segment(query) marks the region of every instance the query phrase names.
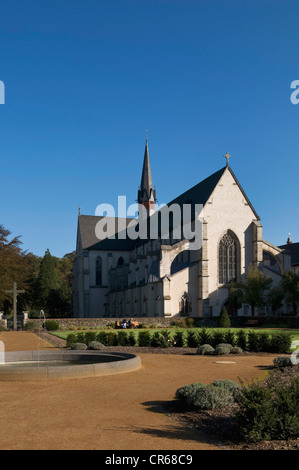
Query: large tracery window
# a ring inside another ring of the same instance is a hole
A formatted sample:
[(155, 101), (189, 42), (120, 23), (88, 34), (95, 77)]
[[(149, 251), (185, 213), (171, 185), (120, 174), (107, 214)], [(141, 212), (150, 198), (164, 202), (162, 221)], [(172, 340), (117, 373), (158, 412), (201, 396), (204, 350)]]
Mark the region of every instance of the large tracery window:
[(233, 234), (229, 230), (222, 238), (219, 244), (219, 284), (226, 284), (232, 281), (237, 281), (237, 241)]

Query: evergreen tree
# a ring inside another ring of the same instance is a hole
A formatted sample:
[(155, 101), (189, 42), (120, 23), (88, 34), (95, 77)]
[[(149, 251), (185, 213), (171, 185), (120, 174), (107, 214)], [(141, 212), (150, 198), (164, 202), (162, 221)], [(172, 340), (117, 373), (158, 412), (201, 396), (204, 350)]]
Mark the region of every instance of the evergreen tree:
[(37, 306), (40, 308), (47, 309), (48, 303), (48, 298), (51, 291), (58, 289), (59, 285), (59, 280), (58, 275), (56, 271), (54, 258), (52, 256), (48, 248), (40, 264), (40, 267), (36, 285), (37, 291)]
[(223, 307), (220, 314), (218, 321), (218, 327), (223, 328), (230, 328), (231, 324), (229, 316), (227, 311), (225, 307)]

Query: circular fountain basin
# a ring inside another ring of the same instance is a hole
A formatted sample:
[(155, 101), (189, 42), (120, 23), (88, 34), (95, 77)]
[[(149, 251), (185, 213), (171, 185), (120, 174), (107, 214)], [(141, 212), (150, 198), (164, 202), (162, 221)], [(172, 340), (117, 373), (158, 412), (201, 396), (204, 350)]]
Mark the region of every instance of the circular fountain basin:
[(17, 381), (40, 380), (52, 380), (91, 377), (118, 374), (138, 370), (141, 366), (141, 358), (137, 355), (125, 353), (95, 351), (27, 351), (5, 352), (5, 363), (0, 365), (0, 381)]

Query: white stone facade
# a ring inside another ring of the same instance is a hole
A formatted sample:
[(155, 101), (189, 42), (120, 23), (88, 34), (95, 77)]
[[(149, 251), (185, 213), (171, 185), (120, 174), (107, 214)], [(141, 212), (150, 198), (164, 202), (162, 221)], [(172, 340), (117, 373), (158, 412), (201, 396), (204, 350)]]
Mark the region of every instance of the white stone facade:
[[(79, 216), (77, 244), (77, 257), (74, 264), (73, 299), (73, 313), (75, 317), (136, 317), (175, 316), (179, 315), (197, 317), (218, 315), (228, 299), (228, 284), (225, 276), (234, 275), (236, 280), (241, 280), (251, 263), (263, 267), (265, 274), (270, 275), (276, 284), (280, 281), (282, 272), (291, 268), (290, 257), (277, 247), (263, 240), (262, 226), (256, 213), (229, 166), (220, 171), (189, 191), (194, 203), (203, 203), (202, 249), (187, 251), (188, 241), (182, 240), (175, 243), (168, 240), (146, 240), (131, 246), (122, 244), (119, 239), (108, 245), (92, 239), (84, 242), (87, 230), (94, 230), (97, 219), (86, 216)], [(245, 304), (238, 312), (239, 316), (249, 314), (250, 309)], [(220, 246), (226, 238), (232, 244), (232, 248), (225, 248), (221, 251)], [(97, 282), (97, 258), (101, 259), (101, 275)], [(226, 258), (230, 249), (232, 254), (229, 263)], [(88, 227), (83, 227), (88, 219)], [(183, 194), (180, 200), (185, 200)], [(195, 200), (205, 197), (205, 200)]]

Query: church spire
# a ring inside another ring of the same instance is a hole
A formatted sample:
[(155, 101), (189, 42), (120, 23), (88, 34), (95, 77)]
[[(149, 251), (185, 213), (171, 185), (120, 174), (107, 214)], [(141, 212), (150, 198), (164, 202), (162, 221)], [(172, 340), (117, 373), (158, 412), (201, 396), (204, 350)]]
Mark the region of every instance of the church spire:
[(146, 137), (146, 141), (144, 157), (142, 174), (140, 188), (138, 191), (138, 204), (143, 205), (150, 214), (155, 210), (156, 196), (156, 192), (153, 186), (151, 169), (149, 155), (148, 143), (148, 139)]

